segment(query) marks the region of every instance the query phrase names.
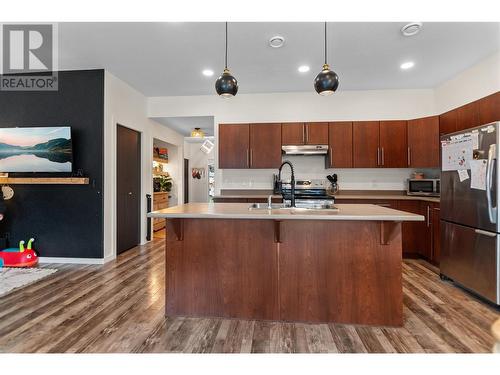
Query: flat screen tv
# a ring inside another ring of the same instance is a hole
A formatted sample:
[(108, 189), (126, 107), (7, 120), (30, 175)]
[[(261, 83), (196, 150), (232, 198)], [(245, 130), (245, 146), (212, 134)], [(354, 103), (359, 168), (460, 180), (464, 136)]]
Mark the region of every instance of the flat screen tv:
[(72, 172), (72, 151), (71, 128), (62, 126), (60, 127), (35, 127), (13, 128), (0, 128), (0, 172), (21, 172), (25, 173), (42, 172)]

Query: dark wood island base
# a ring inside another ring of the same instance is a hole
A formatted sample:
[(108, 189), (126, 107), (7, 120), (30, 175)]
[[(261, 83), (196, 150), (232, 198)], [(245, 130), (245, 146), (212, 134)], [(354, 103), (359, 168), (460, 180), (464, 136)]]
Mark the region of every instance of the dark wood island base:
[(400, 222), (378, 221), (283, 220), (167, 218), (166, 265), (166, 316), (214, 317), (301, 322), (326, 322), (386, 326), (401, 326), (403, 321), (401, 228)]

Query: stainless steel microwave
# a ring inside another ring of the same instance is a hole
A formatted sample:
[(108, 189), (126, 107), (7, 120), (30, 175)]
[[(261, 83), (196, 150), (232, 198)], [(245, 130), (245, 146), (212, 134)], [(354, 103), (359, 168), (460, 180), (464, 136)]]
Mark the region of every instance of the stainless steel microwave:
[(408, 195), (435, 196), (440, 196), (440, 179), (408, 179), (408, 183), (407, 192)]

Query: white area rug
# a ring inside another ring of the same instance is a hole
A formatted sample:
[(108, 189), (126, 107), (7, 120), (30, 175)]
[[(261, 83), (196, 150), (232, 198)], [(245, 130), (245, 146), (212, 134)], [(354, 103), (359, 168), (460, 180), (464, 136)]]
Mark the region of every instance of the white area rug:
[(57, 269), (29, 268), (8, 268), (2, 267), (0, 270), (0, 297), (5, 295), (14, 289), (33, 283), (44, 278), (57, 271)]

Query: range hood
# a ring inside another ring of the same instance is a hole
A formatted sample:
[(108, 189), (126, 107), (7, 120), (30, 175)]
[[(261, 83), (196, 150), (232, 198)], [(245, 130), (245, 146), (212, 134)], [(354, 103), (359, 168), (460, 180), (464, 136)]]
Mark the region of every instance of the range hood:
[(300, 146), (292, 145), (282, 146), (282, 153), (288, 155), (326, 155), (328, 152), (328, 145), (298, 145)]

